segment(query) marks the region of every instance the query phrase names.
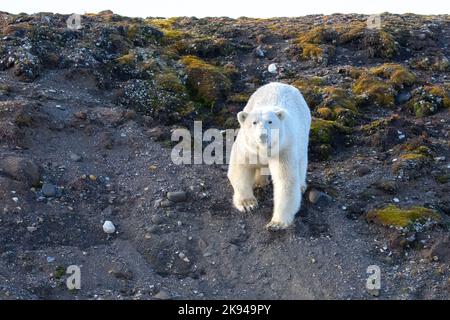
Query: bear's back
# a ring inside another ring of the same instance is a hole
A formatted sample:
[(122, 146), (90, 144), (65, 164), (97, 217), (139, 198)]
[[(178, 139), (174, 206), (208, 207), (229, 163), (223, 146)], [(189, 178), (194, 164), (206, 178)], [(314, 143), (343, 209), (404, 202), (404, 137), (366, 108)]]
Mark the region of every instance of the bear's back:
[(304, 121), (309, 125), (311, 118), (310, 110), (300, 91), (296, 88), (294, 86), (278, 82), (272, 82), (259, 88), (253, 93), (243, 111), (249, 112), (256, 111), (261, 108), (274, 107), (283, 109), (289, 113), (292, 117), (300, 119)]

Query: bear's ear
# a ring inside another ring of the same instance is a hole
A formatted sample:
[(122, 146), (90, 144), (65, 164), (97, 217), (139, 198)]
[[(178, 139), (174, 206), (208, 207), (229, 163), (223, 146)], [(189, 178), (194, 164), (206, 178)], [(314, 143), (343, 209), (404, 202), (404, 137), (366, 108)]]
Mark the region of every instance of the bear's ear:
[(241, 126), (244, 124), (246, 117), (247, 119), (248, 113), (244, 111), (242, 111), (237, 114), (237, 118)]
[(275, 113), (277, 117), (281, 120), (283, 120), (285, 116), (285, 114), (284, 110), (283, 110), (279, 109), (281, 110), (276, 110)]

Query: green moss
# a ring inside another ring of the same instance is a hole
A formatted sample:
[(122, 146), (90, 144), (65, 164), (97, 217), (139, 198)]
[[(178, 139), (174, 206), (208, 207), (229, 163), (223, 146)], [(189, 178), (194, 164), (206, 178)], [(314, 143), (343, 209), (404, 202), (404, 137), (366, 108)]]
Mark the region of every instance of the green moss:
[(405, 86), (409, 86), (413, 85), (416, 81), (416, 76), (410, 71), (406, 68), (398, 64), (391, 63), (387, 63), (380, 66), (376, 67), (370, 69), (370, 72), (375, 75), (389, 80), (389, 83), (393, 85), (394, 87), (401, 88)]
[[(312, 48), (310, 45), (322, 45), (326, 44), (335, 46), (338, 45), (345, 45), (361, 49), (365, 49), (370, 57), (387, 58), (393, 58), (399, 54), (398, 46), (392, 34), (385, 30), (368, 30), (365, 21), (355, 21), (344, 24), (333, 24), (329, 26), (319, 26), (311, 28), (296, 38), (295, 42), (301, 47), (307, 45), (310, 47), (307, 51), (311, 52)], [(319, 51), (313, 51), (316, 55)]]
[(127, 37), (131, 40), (135, 39), (138, 33), (140, 26), (136, 24), (130, 24), (127, 29)]
[(295, 86), (296, 88), (300, 90), (304, 97), (310, 108), (313, 109), (322, 102), (323, 98), (322, 97), (322, 88), (320, 85), (316, 85), (312, 80), (311, 82), (311, 78), (300, 78), (291, 83), (291, 85)]
[(65, 267), (61, 266), (57, 266), (55, 271), (54, 274), (55, 279), (60, 279), (65, 275), (66, 271)]
[(229, 102), (243, 104), (243, 103), (247, 103), (250, 97), (250, 95), (245, 93), (236, 93), (228, 96), (227, 101)]
[(356, 81), (352, 88), (354, 94), (362, 95), (366, 95), (375, 103), (380, 106), (393, 106), (395, 100), (394, 91), (392, 87), (388, 84), (383, 81), (376, 78), (372, 76), (366, 74), (359, 77)]
[(355, 99), (351, 93), (344, 89), (328, 86), (321, 89), (322, 94), (324, 98), (318, 107), (316, 112), (321, 118), (331, 120), (336, 120), (340, 123), (346, 126), (352, 126), (356, 124), (356, 120), (358, 113)]
[(402, 227), (403, 228), (410, 226), (413, 222), (424, 222), (429, 219), (436, 221), (439, 221), (440, 217), (435, 211), (430, 209), (418, 206), (414, 206), (407, 209), (401, 209), (394, 205), (389, 205), (382, 209), (373, 210), (367, 214), (367, 220), (386, 226)]
[(422, 145), (420, 145), (418, 141), (414, 141), (416, 142), (404, 144), (401, 149), (405, 152), (400, 155), (400, 159), (405, 160), (411, 160), (415, 161), (420, 160), (426, 160), (431, 157), (431, 153), (430, 149), (426, 146)]
[(177, 19), (178, 18), (171, 18), (167, 19), (161, 18), (163, 19), (149, 19), (145, 20), (145, 23), (158, 28), (159, 29), (163, 32), (166, 43), (172, 43), (185, 37), (189, 36), (190, 35), (186, 32), (182, 31), (175, 28), (175, 23)]
[(445, 175), (440, 175), (436, 176), (436, 179), (439, 183), (444, 184), (448, 183), (450, 180), (450, 174), (443, 174)]
[(310, 132), (310, 144), (315, 145), (325, 144), (329, 145), (333, 143), (333, 139), (336, 134), (343, 133), (349, 133), (350, 129), (340, 124), (335, 121), (325, 120), (318, 118), (313, 118), (312, 120)]
[(441, 86), (435, 85), (433, 86), (427, 86), (425, 87), (425, 91), (426, 91), (433, 96), (436, 97), (440, 98), (442, 101), (442, 107), (446, 108), (450, 108), (450, 99), (449, 90), (448, 90)]
[(0, 84), (0, 94), (9, 95), (11, 93), (12, 89), (10, 85), (6, 84)]
[(426, 156), (422, 154), (418, 153), (406, 153), (401, 155), (400, 158), (404, 160), (421, 160), (426, 158)]
[(331, 141), (331, 135), (334, 128), (336, 124), (334, 121), (325, 120), (321, 119), (315, 119), (312, 121), (310, 135), (312, 143), (317, 143), (321, 144), (322, 143), (329, 144)]
[(374, 56), (378, 56), (382, 58), (392, 58), (398, 55), (398, 47), (394, 38), (391, 34), (385, 31), (380, 31), (379, 33), (379, 37), (380, 45)]
[(182, 39), (173, 43), (174, 44), (170, 47), (180, 55), (194, 55), (203, 58), (209, 58), (226, 55), (232, 52), (233, 46), (229, 40), (225, 38), (213, 36), (206, 36), (198, 34), (191, 32), (189, 36), (185, 35), (182, 35)]
[(335, 115), (333, 111), (330, 108), (326, 107), (318, 107), (316, 111), (320, 118), (327, 120), (330, 120), (335, 119)]
[(339, 44), (345, 44), (353, 42), (363, 37), (365, 32), (367, 28), (367, 24), (365, 22), (361, 22), (357, 21), (358, 22), (351, 23), (347, 25), (341, 25), (337, 26), (336, 30), (338, 31), (339, 35)]
[(339, 106), (339, 107), (357, 112), (356, 102), (355, 101), (351, 95), (345, 90), (341, 88), (332, 87), (330, 86), (331, 87), (326, 87), (323, 89), (323, 93), (326, 94), (327, 98), (330, 102), (324, 104), (326, 105), (331, 104), (329, 105)]
[(439, 56), (435, 57), (425, 56), (427, 57), (413, 59), (411, 62), (411, 66), (414, 68), (422, 70), (433, 71), (438, 71), (442, 72), (450, 70), (450, 63), (448, 59), (444, 56)]
[(116, 61), (120, 64), (124, 65), (125, 64), (131, 64), (135, 62), (135, 54), (131, 52), (130, 52), (116, 59)]
[(330, 42), (332, 41), (332, 37), (330, 32), (331, 30), (323, 26), (319, 26), (313, 28), (306, 32), (300, 35), (297, 40), (298, 43), (304, 44), (308, 43), (313, 44), (321, 44), (325, 43)]
[(180, 60), (185, 65), (188, 78), (187, 79), (187, 85), (190, 92), (194, 99), (209, 106), (213, 106), (217, 102), (225, 98), (231, 88), (231, 81), (224, 73), (222, 68), (212, 65), (195, 56), (185, 56)]
[(187, 89), (185, 87), (175, 72), (171, 71), (166, 71), (156, 75), (155, 79), (158, 86), (164, 90), (175, 92), (183, 92)]
[(323, 55), (323, 49), (319, 46), (314, 44), (308, 43), (306, 43), (302, 45), (302, 58), (305, 60), (313, 59), (314, 60), (319, 60)]
[(443, 86), (435, 85), (429, 85), (422, 88), (416, 89), (413, 96), (411, 100), (408, 105), (411, 111), (418, 117), (422, 117), (433, 114), (444, 108), (450, 108), (450, 97), (449, 90)]
[(421, 146), (417, 140), (415, 143), (408, 143), (403, 146), (403, 148), (404, 150), (412, 152), (421, 154), (426, 156), (430, 156), (431, 152), (429, 148), (426, 146), (422, 145)]

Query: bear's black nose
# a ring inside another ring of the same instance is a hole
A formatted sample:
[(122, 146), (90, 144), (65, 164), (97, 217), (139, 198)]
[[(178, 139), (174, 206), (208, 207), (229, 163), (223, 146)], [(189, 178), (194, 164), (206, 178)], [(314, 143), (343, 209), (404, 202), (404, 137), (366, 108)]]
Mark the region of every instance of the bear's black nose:
[(260, 136), (260, 141), (263, 143), (267, 143), (268, 137), (269, 136), (265, 133), (262, 133)]

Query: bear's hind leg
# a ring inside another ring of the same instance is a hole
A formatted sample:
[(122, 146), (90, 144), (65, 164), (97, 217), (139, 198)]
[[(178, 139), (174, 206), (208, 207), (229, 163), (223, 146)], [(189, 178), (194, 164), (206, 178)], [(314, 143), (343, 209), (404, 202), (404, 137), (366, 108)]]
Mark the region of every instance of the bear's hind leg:
[(268, 168), (266, 167), (262, 167), (264, 168), (257, 168), (255, 171), (255, 184), (254, 182), (255, 187), (262, 188), (266, 186), (270, 183), (269, 176), (268, 174), (261, 174), (266, 172), (263, 171), (268, 171)]
[(307, 159), (302, 159), (299, 164), (299, 175), (300, 189), (302, 194), (306, 191), (307, 187), (307, 179), (306, 181), (307, 173)]

